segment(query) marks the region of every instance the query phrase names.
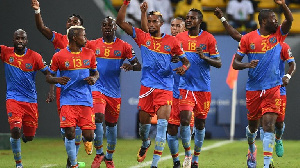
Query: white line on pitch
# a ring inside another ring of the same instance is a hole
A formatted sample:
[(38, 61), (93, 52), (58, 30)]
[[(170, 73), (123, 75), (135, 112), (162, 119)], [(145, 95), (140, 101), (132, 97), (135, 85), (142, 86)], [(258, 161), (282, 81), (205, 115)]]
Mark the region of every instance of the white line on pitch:
[(44, 165), (40, 168), (48, 168), (57, 166), (59, 164), (46, 164), (48, 165)]

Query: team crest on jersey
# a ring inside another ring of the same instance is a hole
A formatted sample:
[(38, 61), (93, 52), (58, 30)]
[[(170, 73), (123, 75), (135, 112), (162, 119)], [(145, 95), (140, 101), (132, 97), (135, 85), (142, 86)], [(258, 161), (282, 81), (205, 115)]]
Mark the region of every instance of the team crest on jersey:
[(120, 52), (122, 51), (116, 50), (114, 51), (114, 55), (119, 57), (119, 55), (120, 57), (122, 53)]
[(90, 64), (90, 60), (83, 60), (83, 64), (86, 66), (89, 66)]
[(65, 67), (67, 68), (71, 65), (70, 64), (67, 60), (65, 63)]
[(269, 42), (274, 44), (274, 43), (278, 42), (277, 41), (276, 37), (273, 37), (269, 39)]
[(200, 44), (199, 46), (202, 50), (206, 50), (206, 45), (204, 44)]
[(254, 50), (255, 48), (255, 44), (253, 43), (250, 44), (250, 49)]
[(32, 69), (33, 68), (32, 64), (28, 63), (25, 64), (26, 69)]
[(66, 119), (63, 115), (62, 117), (62, 121), (65, 121)]
[(171, 47), (169, 45), (165, 45), (164, 47), (164, 51), (165, 49), (168, 53), (169, 52), (171, 51)]
[(150, 46), (151, 44), (150, 40), (149, 42), (148, 40), (146, 43), (147, 46)]
[(100, 54), (100, 49), (96, 49), (95, 54), (98, 55)]
[(14, 62), (14, 57), (10, 57), (9, 60), (10, 63)]

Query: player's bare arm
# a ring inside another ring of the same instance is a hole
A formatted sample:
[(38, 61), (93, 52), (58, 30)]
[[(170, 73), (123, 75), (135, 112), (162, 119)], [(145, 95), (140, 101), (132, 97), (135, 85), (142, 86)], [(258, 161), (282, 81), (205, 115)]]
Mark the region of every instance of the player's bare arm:
[(59, 84), (63, 85), (67, 84), (70, 79), (69, 77), (64, 77), (66, 76), (61, 77), (57, 77), (53, 76), (54, 75), (49, 72), (47, 72), (46, 79), (47, 82), (51, 84), (55, 84), (59, 83)]
[(86, 82), (90, 85), (94, 85), (98, 79), (99, 77), (99, 72), (97, 71), (91, 71), (90, 74), (91, 75), (83, 80), (88, 81)]
[(116, 22), (119, 27), (125, 31), (128, 35), (132, 36), (133, 34), (132, 25), (131, 25), (127, 22), (125, 21), (126, 13), (126, 12), (128, 5), (127, 3), (131, 1), (129, 0), (124, 0), (124, 3), (121, 7), (117, 15), (117, 17)]
[(229, 24), (225, 18), (223, 13), (221, 9), (217, 7), (214, 12), (214, 16), (215, 14), (218, 19), (224, 18), (226, 20), (222, 21), (221, 19), (221, 21), (224, 27), (231, 37), (235, 40), (239, 42), (241, 39), (242, 35), (234, 28)]
[(243, 57), (238, 54), (236, 54), (232, 65), (233, 69), (238, 70), (242, 70), (248, 68), (255, 68), (257, 65), (259, 61), (260, 60), (253, 60), (249, 63), (243, 63), (242, 61)]
[(141, 65), (138, 60), (139, 59), (135, 58), (131, 61), (130, 60), (130, 64), (126, 63), (123, 64), (120, 68), (124, 70), (125, 71), (131, 71), (129, 70), (137, 71), (141, 71)]
[(141, 28), (143, 31), (148, 33), (149, 32), (148, 30), (147, 21), (148, 23), (147, 16), (147, 12), (148, 6), (147, 2), (143, 2), (140, 7), (141, 13)]
[(52, 30), (51, 30), (47, 27), (45, 26), (40, 13), (40, 8), (39, 1), (35, 0), (31, 0), (32, 2), (32, 7), (35, 11), (35, 20), (37, 29), (49, 40), (51, 39), (53, 35)]
[(289, 82), (291, 77), (294, 73), (296, 70), (296, 62), (293, 61), (293, 62), (288, 63), (289, 67), (287, 74), (283, 76), (282, 80), (283, 84), (283, 86), (287, 86)]
[(47, 98), (46, 97), (46, 102), (49, 103), (54, 101), (55, 99), (55, 85), (54, 84), (50, 84), (50, 87)]
[[(172, 71), (176, 71), (176, 73), (180, 75), (184, 75), (187, 70), (189, 69), (190, 65), (190, 64), (189, 60), (185, 57), (181, 58), (179, 58), (183, 65), (182, 66), (175, 69)], [(174, 56), (177, 57), (179, 56)]]
[(274, 0), (275, 3), (281, 6), (285, 17), (285, 19), (282, 23), (282, 25), (281, 29), (284, 34), (287, 34), (290, 30), (292, 25), (293, 19), (292, 13), (288, 7), (285, 2), (285, 0)]
[(204, 55), (203, 52), (202, 48), (198, 47), (197, 46), (196, 50), (200, 58), (204, 60), (209, 64), (214, 67), (219, 68), (221, 68), (222, 64), (221, 59), (219, 58), (211, 58)]

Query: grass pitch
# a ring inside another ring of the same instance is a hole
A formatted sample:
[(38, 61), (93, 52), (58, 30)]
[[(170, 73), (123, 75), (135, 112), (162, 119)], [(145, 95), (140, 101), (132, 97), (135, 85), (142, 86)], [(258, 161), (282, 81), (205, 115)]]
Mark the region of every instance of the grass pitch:
[[(199, 167), (206, 168), (239, 168), (246, 167), (247, 141), (238, 141), (228, 142), (224, 140), (205, 140), (199, 159)], [(61, 168), (65, 167), (67, 157), (64, 145), (62, 139), (51, 139), (37, 138), (31, 142), (24, 144), (22, 141), (22, 160), (24, 168)], [(141, 141), (137, 139), (118, 139), (117, 145), (113, 159), (116, 167), (119, 168), (129, 168), (150, 167), (154, 146), (154, 145), (151, 146), (143, 163), (138, 163), (136, 160), (136, 155), (141, 143)], [(274, 152), (274, 160), (276, 168), (300, 168), (300, 162), (299, 160), (300, 156), (300, 141), (293, 141), (283, 140), (285, 151), (284, 156), (280, 158), (276, 156), (275, 151)], [(0, 150), (0, 168), (15, 167), (12, 151), (10, 150)], [(172, 168), (173, 165), (168, 146), (166, 145), (161, 159), (158, 165), (161, 168)], [(87, 155), (84, 150), (83, 143), (79, 150), (78, 161), (85, 162), (87, 167), (90, 167), (95, 155), (95, 149), (92, 155)], [(256, 142), (258, 149), (257, 160), (258, 164), (257, 167), (263, 167), (262, 143), (258, 138)], [(184, 158), (183, 153), (184, 151), (180, 142), (180, 159), (182, 163)], [(105, 167), (105, 163), (101, 163), (101, 167)], [(104, 146), (106, 146), (106, 139), (104, 139)], [(193, 147), (193, 140), (192, 142), (192, 149)]]

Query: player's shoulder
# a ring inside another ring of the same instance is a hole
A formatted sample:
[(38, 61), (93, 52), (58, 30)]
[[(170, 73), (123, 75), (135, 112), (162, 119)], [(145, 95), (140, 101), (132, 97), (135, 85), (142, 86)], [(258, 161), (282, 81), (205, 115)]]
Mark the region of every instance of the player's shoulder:
[(27, 49), (27, 53), (31, 56), (37, 57), (41, 57), (41, 54), (31, 49)]
[(9, 51), (14, 51), (14, 47), (9, 47), (4, 45), (0, 45), (1, 49), (2, 50), (4, 50), (0, 52)]
[(117, 38), (116, 39), (115, 44), (118, 45), (123, 45), (121, 46), (132, 48), (132, 45), (127, 42), (121, 39)]
[(93, 54), (94, 54), (94, 51), (92, 49), (84, 47), (82, 47), (82, 53)]
[(210, 33), (207, 31), (202, 30), (201, 34), (201, 38), (206, 38), (210, 40), (215, 39), (214, 35)]
[(184, 31), (184, 32), (179, 33), (174, 37), (179, 38), (180, 38), (188, 36), (188, 31)]

